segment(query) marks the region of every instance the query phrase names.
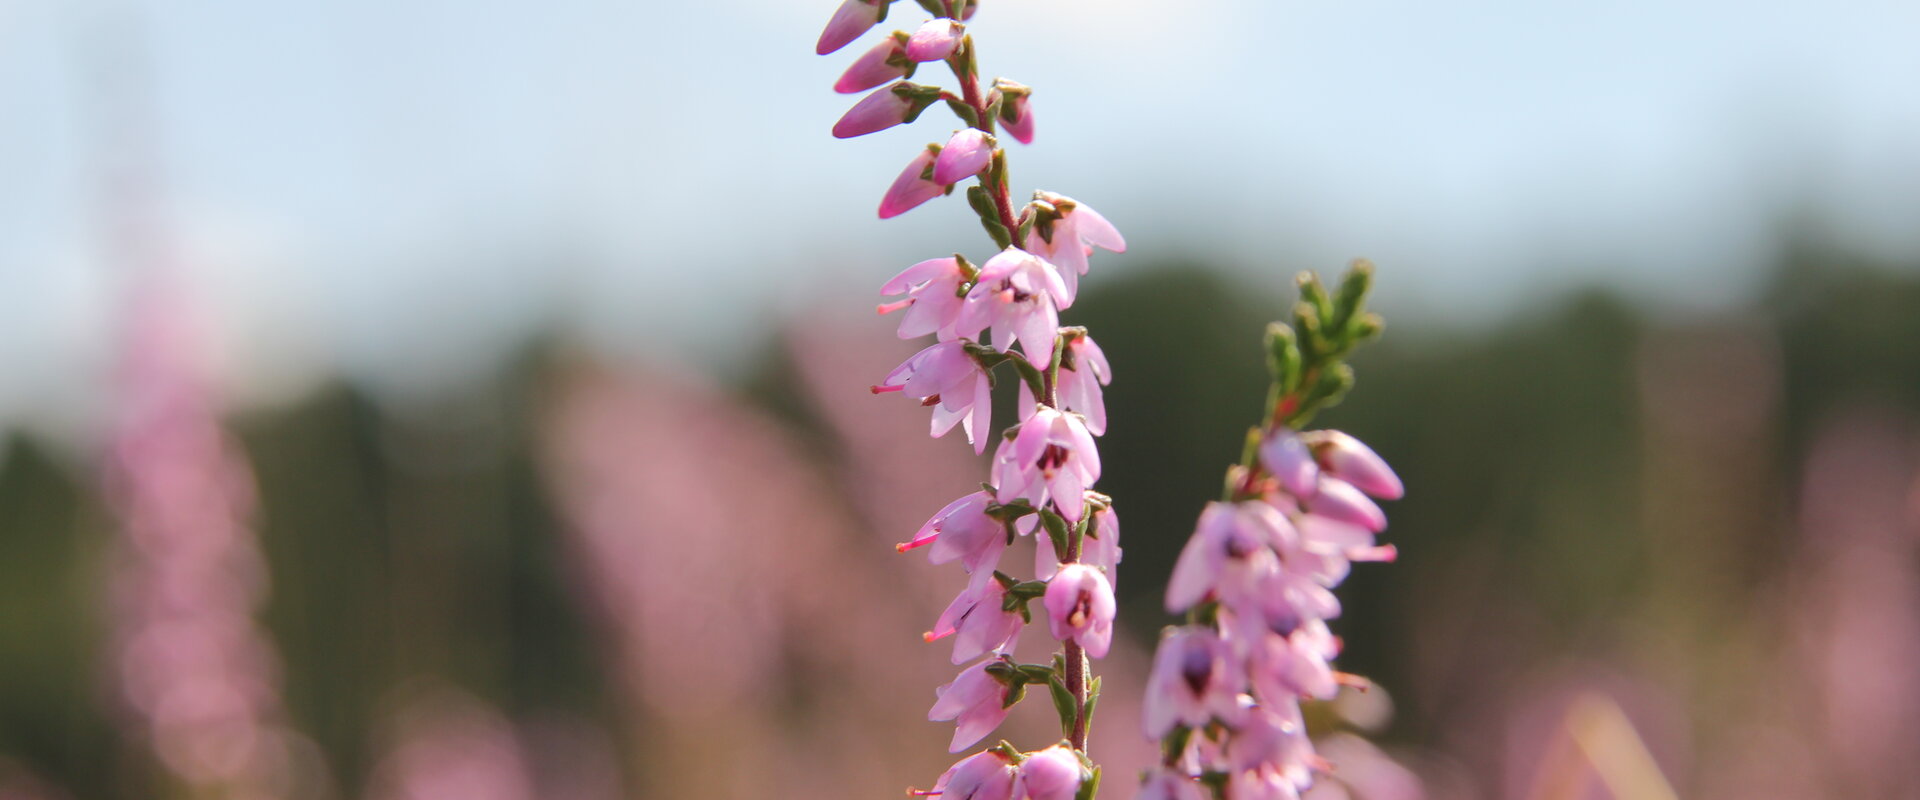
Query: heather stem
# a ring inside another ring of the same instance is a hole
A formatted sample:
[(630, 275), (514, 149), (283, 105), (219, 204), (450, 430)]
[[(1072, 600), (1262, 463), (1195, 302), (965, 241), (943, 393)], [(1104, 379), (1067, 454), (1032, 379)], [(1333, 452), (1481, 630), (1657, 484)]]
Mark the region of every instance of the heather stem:
[[(961, 83), (963, 95), (962, 101), (973, 110), (979, 122), (976, 127), (989, 134), (995, 133), (995, 120), (988, 113), (988, 104), (980, 90), (977, 73), (976, 60), (971, 37), (967, 37), (963, 46), (963, 52), (948, 60), (954, 75)], [(994, 203), (1000, 222), (1011, 235), (1017, 236), (1019, 228), (1015, 218), (1007, 182), (1003, 180), (989, 180), (983, 177), (981, 183), (987, 190)], [(952, 16), (954, 3), (947, 2), (948, 13)]]

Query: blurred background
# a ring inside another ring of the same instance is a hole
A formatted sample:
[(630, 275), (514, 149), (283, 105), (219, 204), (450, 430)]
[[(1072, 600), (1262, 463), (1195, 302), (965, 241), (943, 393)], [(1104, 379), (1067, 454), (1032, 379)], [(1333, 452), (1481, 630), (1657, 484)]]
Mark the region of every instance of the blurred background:
[[(0, 6), (0, 607), (0, 798), (546, 798), (895, 796), (944, 770), (948, 727), (921, 720), (952, 666), (920, 638), (962, 579), (890, 547), (986, 473), (961, 441), (925, 439), (924, 409), (866, 390), (915, 348), (872, 312), (878, 284), (914, 260), (991, 249), (958, 199), (881, 224), (872, 209), (902, 163), (953, 129), (936, 109), (916, 125), (841, 142), (826, 130), (852, 100), (827, 89), (857, 49), (820, 59), (809, 50), (835, 2), (16, 0)], [(1920, 558), (1920, 6), (1895, 0), (1690, 2), (988, 0), (973, 25), (986, 71), (1034, 85), (1039, 139), (1010, 152), (1014, 184), (1068, 193), (1098, 208), (1128, 235), (1131, 252), (1099, 257), (1066, 321), (1091, 327), (1114, 364), (1103, 485), (1125, 517), (1122, 620), (1093, 745), (1119, 798), (1148, 757), (1134, 718), (1168, 569), (1263, 399), (1262, 329), (1291, 303), (1291, 275), (1374, 259), (1387, 337), (1358, 356), (1359, 388), (1319, 422), (1354, 432), (1396, 465), (1411, 491), (1389, 509), (1398, 563), (1361, 566), (1343, 588), (1344, 666), (1381, 686), (1313, 710), (1324, 753), (1340, 766), (1323, 797), (1396, 798), (1920, 798)], [(1002, 734), (1032, 748), (1052, 738), (1040, 702)], [(905, 2), (888, 22), (911, 30), (922, 16)]]

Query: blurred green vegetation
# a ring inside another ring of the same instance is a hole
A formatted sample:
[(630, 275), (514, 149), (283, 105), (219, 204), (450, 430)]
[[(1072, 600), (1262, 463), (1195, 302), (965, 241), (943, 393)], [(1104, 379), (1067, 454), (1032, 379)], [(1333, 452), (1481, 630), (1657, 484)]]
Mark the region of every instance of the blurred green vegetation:
[[(1396, 324), (1353, 359), (1360, 381), (1348, 400), (1316, 421), (1355, 433), (1394, 463), (1411, 492), (1389, 508), (1398, 564), (1360, 566), (1343, 589), (1344, 668), (1376, 679), (1401, 701), (1390, 741), (1447, 748), (1446, 725), (1470, 705), (1499, 695), (1524, 668), (1573, 654), (1632, 651), (1705, 677), (1730, 655), (1681, 643), (1700, 630), (1767, 624), (1749, 619), (1750, 597), (1788, 566), (1795, 468), (1815, 425), (1841, 405), (1867, 403), (1920, 415), (1920, 265), (1879, 264), (1805, 245), (1785, 251), (1770, 290), (1753, 307), (1679, 317), (1651, 314), (1616, 294), (1584, 292), (1500, 321), (1452, 329)], [(531, 345), (496, 381), (437, 404), (385, 405), (352, 386), (336, 383), (296, 404), (231, 420), (256, 470), (274, 589), (264, 618), (285, 662), (285, 698), (294, 726), (318, 744), (345, 795), (366, 784), (388, 693), (418, 674), (440, 675), (516, 716), (561, 713), (618, 730), (606, 660), (561, 557), (556, 515), (540, 478), (533, 419), (557, 348)], [(1260, 333), (1291, 302), (1289, 265), (1253, 286), (1197, 263), (1163, 265), (1089, 282), (1069, 321), (1091, 327), (1115, 366), (1102, 488), (1116, 497), (1125, 522), (1122, 616), (1144, 642), (1165, 619), (1157, 595), (1200, 507), (1212, 498), (1265, 394)], [(118, 712), (102, 662), (104, 547), (114, 534), (85, 467), (18, 433), (7, 438), (0, 476), (0, 752), (81, 798), (159, 798), (163, 780), (142, 749), (117, 733)], [(1776, 402), (1750, 438), (1754, 479), (1735, 492), (1667, 495), (1668, 430), (1647, 421), (1648, 359), (1669, 348), (1729, 330), (1754, 334), (1777, 356)], [(779, 355), (770, 355), (741, 393), (821, 441), (826, 438)], [(1696, 537), (1687, 527), (1700, 518), (1730, 520)], [(1381, 264), (1380, 284), (1392, 284), (1394, 264)]]

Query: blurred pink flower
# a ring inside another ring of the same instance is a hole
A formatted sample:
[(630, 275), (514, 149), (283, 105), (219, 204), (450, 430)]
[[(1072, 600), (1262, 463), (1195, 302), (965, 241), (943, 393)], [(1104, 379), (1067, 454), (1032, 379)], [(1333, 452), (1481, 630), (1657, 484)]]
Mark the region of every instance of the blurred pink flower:
[(1055, 745), (1028, 755), (1020, 767), (1018, 796), (1026, 800), (1073, 800), (1086, 778), (1086, 771), (1076, 753), (1069, 746)]
[(143, 725), (143, 736), (168, 770), (200, 791), (218, 790), (254, 797), (271, 797), (286, 792), (289, 735), (280, 727), (279, 666), (272, 644), (253, 619), (267, 590), (267, 567), (248, 523), (255, 501), (251, 475), (237, 447), (219, 427), (215, 405), (199, 371), (190, 317), (165, 278), (148, 274), (134, 287), (126, 321), (118, 413), (105, 470), (106, 496), (124, 530), (112, 579), (117, 668), (122, 694)]

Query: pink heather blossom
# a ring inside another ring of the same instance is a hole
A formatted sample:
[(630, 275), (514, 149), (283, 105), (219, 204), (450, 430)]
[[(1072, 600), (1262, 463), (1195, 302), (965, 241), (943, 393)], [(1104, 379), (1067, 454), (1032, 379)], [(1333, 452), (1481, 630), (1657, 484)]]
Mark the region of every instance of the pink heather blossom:
[(915, 157), (902, 171), (888, 189), (878, 208), (878, 217), (882, 219), (893, 218), (947, 192), (947, 187), (928, 179), (940, 148), (930, 146)]
[(1278, 702), (1252, 709), (1235, 729), (1228, 747), (1228, 763), (1235, 770), (1265, 771), (1261, 767), (1276, 768), (1275, 775), (1290, 783), (1296, 792), (1311, 784), (1311, 773), (1307, 765), (1312, 761), (1312, 750), (1298, 704), (1294, 702)]
[(983, 453), (990, 429), (991, 407), (991, 379), (960, 341), (944, 341), (925, 348), (894, 369), (882, 384), (872, 387), (875, 393), (899, 391), (933, 406), (931, 435), (939, 438), (960, 422), (976, 453)]
[(1007, 93), (1004, 107), (1000, 117), (1003, 129), (1016, 140), (1023, 144), (1031, 144), (1034, 137), (1034, 118), (1028, 93), (1023, 92)]
[(866, 32), (884, 17), (887, 5), (892, 0), (844, 0), (833, 15), (817, 41), (816, 54), (824, 55), (837, 51)]
[(1184, 774), (1162, 767), (1154, 767), (1147, 774), (1141, 788), (1135, 795), (1135, 800), (1206, 800), (1208, 795), (1195, 780)]
[(1298, 627), (1287, 635), (1267, 634), (1254, 645), (1247, 675), (1257, 697), (1268, 705), (1292, 702), (1303, 696), (1330, 700), (1339, 688), (1329, 662), (1339, 654), (1340, 643), (1322, 620), (1314, 619)]
[(1064, 564), (1048, 583), (1044, 599), (1052, 638), (1063, 641), (1070, 639), (1078, 642), (1092, 658), (1103, 658), (1109, 649), (1116, 606), (1111, 584), (1103, 572), (1084, 563)]
[(995, 145), (993, 137), (977, 128), (967, 128), (954, 134), (942, 149), (934, 165), (933, 181), (944, 186), (953, 184), (982, 172), (991, 162)]
[(957, 595), (924, 638), (930, 642), (949, 636), (955, 636), (952, 664), (961, 664), (990, 652), (998, 652), (1010, 646), (1018, 635), (1023, 622), (1018, 612), (1004, 610), (1005, 588), (991, 576), (991, 569), (975, 572), (975, 578)]
[(1169, 629), (1162, 637), (1147, 684), (1142, 713), (1144, 731), (1150, 739), (1165, 738), (1176, 724), (1198, 729), (1215, 716), (1230, 722), (1238, 716), (1238, 684), (1229, 667), (1226, 645), (1215, 632), (1206, 628), (1189, 626)]
[(1068, 522), (1077, 522), (1085, 509), (1084, 491), (1100, 477), (1100, 461), (1093, 439), (1080, 417), (1042, 406), (1018, 427), (1013, 439), (1002, 439), (994, 458), (992, 479), (1003, 502), (1024, 498), (1036, 507), (1043, 506), (1050, 498)]
[(1307, 444), (1298, 433), (1290, 429), (1282, 428), (1270, 434), (1263, 442), (1259, 451), (1262, 466), (1277, 478), (1284, 489), (1296, 497), (1309, 497), (1314, 493), (1319, 474), (1319, 469)]
[(902, 124), (915, 115), (916, 103), (903, 88), (910, 85), (902, 82), (877, 89), (862, 99), (846, 112), (833, 128), (831, 133), (837, 138), (850, 138), (872, 133)]
[(1106, 415), (1102, 387), (1111, 382), (1111, 368), (1100, 346), (1088, 335), (1079, 335), (1068, 340), (1056, 389), (1061, 410), (1076, 412), (1084, 416), (1088, 430), (1095, 435), (1104, 435), (1106, 428)]
[(1311, 440), (1313, 452), (1323, 469), (1330, 474), (1377, 498), (1388, 500), (1400, 499), (1404, 494), (1404, 486), (1400, 479), (1378, 454), (1355, 438), (1340, 431), (1324, 430), (1306, 434)]
[(884, 284), (880, 291), (883, 296), (908, 295), (906, 299), (878, 306), (881, 315), (904, 308), (908, 311), (903, 317), (897, 333), (899, 338), (906, 339), (935, 333), (941, 341), (959, 338), (954, 326), (964, 308), (960, 288), (969, 280), (956, 258), (948, 257), (922, 261), (906, 269)]
[(928, 561), (936, 565), (959, 559), (969, 573), (992, 572), (1007, 544), (1004, 526), (1000, 521), (985, 513), (985, 509), (994, 502), (992, 495), (984, 490), (961, 497), (946, 506), (923, 526), (911, 541), (897, 546), (902, 551), (931, 544)]
[(1297, 535), (1290, 523), (1271, 505), (1257, 501), (1232, 504), (1213, 502), (1204, 510), (1193, 535), (1185, 546), (1175, 565), (1166, 594), (1167, 609), (1174, 614), (1184, 612), (1218, 589), (1223, 595), (1250, 591), (1254, 580), (1275, 565), (1273, 549), (1295, 539)]
[(946, 800), (1015, 800), (1014, 792), (1019, 773), (1018, 767), (998, 751), (985, 751), (968, 757), (950, 767), (937, 781), (930, 794)]
[(1071, 295), (1059, 272), (1050, 264), (1026, 251), (1010, 247), (990, 259), (982, 267), (976, 284), (968, 294), (953, 330), (962, 337), (974, 337), (982, 330), (991, 329), (993, 347), (1005, 352), (1017, 341), (1030, 360), (1043, 367), (1049, 362), (1058, 328), (1058, 311), (1070, 305)]
[(1299, 789), (1294, 782), (1271, 768), (1263, 767), (1234, 774), (1228, 784), (1227, 796), (1237, 800), (1300, 800)]
[(1060, 210), (1060, 216), (1049, 225), (1036, 224), (1025, 240), (1026, 249), (1057, 267), (1066, 285), (1069, 305), (1077, 286), (1077, 277), (1089, 271), (1088, 257), (1095, 245), (1113, 252), (1125, 252), (1125, 240), (1106, 219), (1091, 208), (1063, 196), (1047, 194), (1042, 198)]
[[(1094, 521), (1088, 535), (1083, 539), (1079, 562), (1108, 571), (1111, 576), (1122, 557), (1122, 551), (1119, 545), (1119, 525), (1116, 512), (1110, 508), (1094, 511)], [(1035, 579), (1044, 580), (1052, 577), (1060, 566), (1058, 554), (1054, 550), (1050, 536), (1035, 536)]]
[[(1393, 545), (1377, 546), (1374, 532), (1362, 526), (1316, 514), (1299, 514), (1293, 521), (1299, 534), (1302, 548), (1311, 554), (1337, 558), (1349, 561), (1392, 561), (1397, 554)], [(1337, 577), (1331, 580), (1323, 580), (1323, 584), (1330, 586), (1339, 582)]]
[(1362, 527), (1377, 533), (1386, 527), (1385, 513), (1361, 491), (1342, 480), (1323, 474), (1317, 484), (1315, 493), (1304, 500), (1308, 511), (1316, 515)]
[(906, 58), (904, 37), (898, 33), (886, 38), (864, 53), (847, 69), (833, 87), (835, 91), (843, 94), (862, 92), (911, 75), (914, 65)]
[(1072, 749), (1064, 745), (1055, 745), (1029, 755), (1019, 768), (1020, 797), (1024, 800), (1073, 800), (1087, 776), (1078, 756)]
[(936, 692), (938, 699), (927, 714), (930, 721), (957, 721), (956, 730), (950, 745), (950, 752), (959, 752), (974, 744), (998, 727), (1011, 710), (1006, 701), (1010, 687), (993, 676), (986, 668), (995, 661), (987, 660), (973, 665), (960, 672), (953, 681), (938, 688)]
[(952, 55), (959, 46), (965, 31), (965, 27), (955, 20), (940, 18), (927, 21), (911, 35), (906, 46), (906, 57), (914, 62), (927, 62), (945, 59)]

